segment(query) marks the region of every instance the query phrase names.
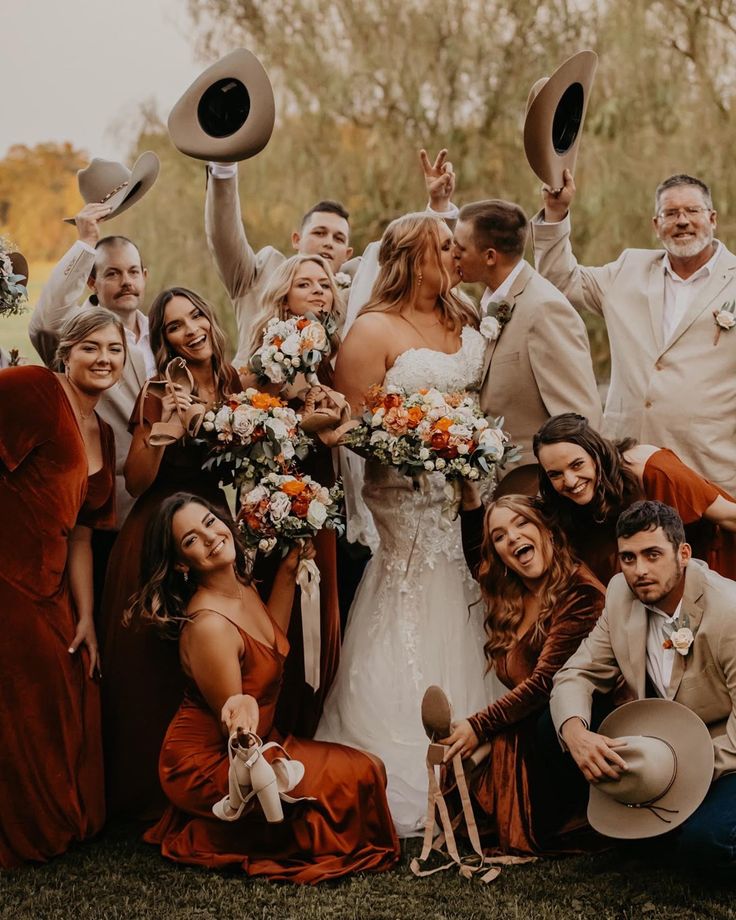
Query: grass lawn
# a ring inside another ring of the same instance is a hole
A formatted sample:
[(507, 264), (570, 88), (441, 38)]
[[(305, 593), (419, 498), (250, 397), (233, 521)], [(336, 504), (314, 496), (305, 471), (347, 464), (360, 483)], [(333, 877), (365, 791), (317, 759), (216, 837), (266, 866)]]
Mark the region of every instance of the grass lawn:
[[(411, 876), (405, 854), (399, 867), (390, 873), (356, 877), (311, 888), (246, 880), (243, 875), (177, 866), (162, 859), (156, 849), (139, 842), (132, 830), (119, 827), (107, 830), (99, 840), (78, 847), (47, 865), (0, 874), (0, 919), (5, 920), (168, 920), (378, 920), (573, 920), (665, 920), (736, 918), (736, 898), (730, 884), (651, 865), (616, 851), (593, 857), (579, 857), (504, 868), (500, 877), (490, 885), (465, 881), (450, 871), (419, 880)], [(408, 855), (418, 853), (419, 841), (410, 841)]]

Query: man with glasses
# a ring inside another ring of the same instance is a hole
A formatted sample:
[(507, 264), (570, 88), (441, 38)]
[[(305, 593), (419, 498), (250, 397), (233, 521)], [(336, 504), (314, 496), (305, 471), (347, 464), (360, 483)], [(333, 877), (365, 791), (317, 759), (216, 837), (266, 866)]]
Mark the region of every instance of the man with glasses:
[(604, 415), (604, 431), (612, 440), (632, 436), (642, 442), (670, 447), (685, 462), (731, 494), (736, 494), (736, 285), (736, 256), (714, 237), (716, 218), (709, 187), (699, 179), (683, 174), (668, 177), (656, 188), (653, 227), (662, 249), (626, 249), (615, 261), (599, 267), (579, 266), (571, 249), (569, 208), (576, 192), (572, 174), (566, 169), (564, 188), (553, 190), (543, 186), (544, 209), (531, 222), (537, 271), (558, 287), (578, 309), (587, 308), (605, 319), (611, 350), (611, 378)]

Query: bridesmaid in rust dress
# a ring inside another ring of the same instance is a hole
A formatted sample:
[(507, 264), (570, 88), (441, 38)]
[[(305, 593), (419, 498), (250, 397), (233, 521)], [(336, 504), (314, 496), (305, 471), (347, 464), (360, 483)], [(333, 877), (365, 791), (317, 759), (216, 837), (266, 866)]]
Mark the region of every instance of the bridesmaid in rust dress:
[(101, 394), (120, 379), (126, 356), (126, 340), (121, 320), (105, 309), (82, 311), (63, 327), (57, 354), (66, 372), (59, 375), (37, 365), (0, 370), (0, 520), (0, 615), (3, 637), (0, 647), (0, 867), (9, 868), (27, 861), (41, 861), (64, 852), (72, 842), (97, 834), (105, 820), (98, 684), (95, 679), (99, 664), (93, 616), (91, 529), (115, 529), (114, 496), (115, 449), (112, 429), (93, 411)]
[[(325, 698), (334, 680), (339, 662), (341, 635), (338, 591), (335, 531), (321, 530), (315, 538), (316, 562), (320, 572), (321, 643), (320, 652), (320, 685), (316, 693), (305, 681), (300, 597), (297, 590), (288, 638), (291, 651), (284, 670), (283, 687), (276, 715), (276, 724), (285, 732), (311, 738), (316, 731)], [(269, 319), (333, 312), (341, 325), (342, 303), (328, 263), (318, 255), (297, 255), (288, 259), (275, 270), (263, 292), (259, 312), (254, 316), (250, 346), (252, 354), (261, 346), (264, 331)], [(299, 465), (302, 470), (327, 488), (335, 483), (332, 451), (316, 439), (316, 449)], [(255, 575), (263, 595), (267, 594), (278, 560), (269, 558), (257, 562)], [(333, 381), (332, 361), (339, 346), (339, 338), (334, 336), (331, 357), (323, 361), (316, 374), (320, 382), (331, 389)], [(297, 398), (289, 402), (296, 411), (302, 411), (302, 402)], [(244, 384), (259, 386), (254, 375), (248, 380), (243, 376)], [(277, 384), (262, 388), (277, 393), (283, 388)]]
[(484, 512), (476, 493), (468, 488), (462, 511), (463, 544), (469, 566), (479, 580), (487, 612), (485, 656), (508, 691), (489, 707), (453, 725), (453, 732), (442, 742), (451, 746), (447, 759), (459, 751), (465, 758), (484, 742), (490, 742), (490, 752), (471, 777), (470, 790), (484, 851), (520, 855), (550, 854), (581, 849), (580, 831), (586, 830), (587, 790), (583, 789), (575, 801), (566, 801), (567, 813), (559, 808), (558, 793), (536, 749), (537, 722), (548, 705), (554, 675), (574, 652), (593, 627), (604, 607), (605, 589), (586, 566), (575, 561), (563, 535), (545, 522), (536, 499), (517, 495), (502, 496)]
[[(123, 619), (130, 598), (139, 587), (141, 546), (147, 523), (168, 496), (181, 489), (196, 493), (216, 505), (223, 516), (228, 514), (225, 498), (218, 485), (218, 475), (201, 470), (208, 451), (204, 445), (186, 437), (166, 447), (152, 446), (148, 439), (154, 424), (176, 418), (175, 401), (186, 411), (193, 403), (185, 387), (176, 396), (151, 388), (138, 398), (129, 425), (133, 438), (125, 469), (126, 487), (138, 498), (114, 545), (107, 570), (100, 625), (102, 657), (105, 667), (102, 692), (107, 807), (109, 817), (121, 815), (150, 821), (160, 816), (166, 802), (158, 780), (157, 763), (163, 736), (181, 700), (184, 685), (175, 641), (164, 642), (155, 632), (135, 620), (129, 624)], [(210, 306), (193, 292), (183, 288), (169, 288), (156, 297), (149, 314), (151, 342), (161, 379), (171, 358), (183, 357), (195, 383), (193, 393), (210, 405), (240, 388), (237, 372), (224, 361), (225, 337)]]
[(591, 428), (586, 418), (573, 412), (549, 418), (535, 435), (533, 447), (540, 466), (540, 490), (547, 513), (553, 516), (565, 532), (576, 555), (588, 565), (605, 585), (619, 569), (615, 527), (619, 514), (635, 501), (641, 499), (658, 500), (675, 508), (685, 525), (686, 536), (695, 557), (706, 561), (711, 568), (728, 578), (736, 579), (736, 503), (730, 495), (689, 468), (669, 449), (637, 444), (632, 438), (615, 444)]
[[(340, 745), (301, 740), (278, 732), (273, 722), (288, 645), (286, 634), (291, 614), (299, 549), (290, 551), (274, 576), (268, 606), (264, 606), (248, 578), (244, 553), (232, 524), (219, 519), (211, 507), (191, 495), (181, 493), (166, 500), (147, 531), (144, 558), (144, 586), (135, 601), (135, 610), (161, 627), (180, 632), (180, 654), (187, 681), (186, 695), (167, 733), (160, 756), (160, 776), (170, 804), (162, 819), (144, 835), (147, 841), (160, 846), (163, 855), (174, 861), (211, 867), (240, 867), (247, 875), (310, 884), (341, 877), (352, 872), (383, 871), (394, 866), (400, 853), (385, 797), (385, 773), (379, 761), (369, 755)], [(304, 777), (289, 795), (315, 798), (284, 807), (285, 821), (268, 825), (257, 799), (237, 821), (223, 822), (213, 816), (212, 807), (228, 793), (227, 736), (238, 728), (257, 733), (264, 742), (275, 741), (305, 767)], [(307, 557), (314, 552), (309, 543), (303, 551)]]

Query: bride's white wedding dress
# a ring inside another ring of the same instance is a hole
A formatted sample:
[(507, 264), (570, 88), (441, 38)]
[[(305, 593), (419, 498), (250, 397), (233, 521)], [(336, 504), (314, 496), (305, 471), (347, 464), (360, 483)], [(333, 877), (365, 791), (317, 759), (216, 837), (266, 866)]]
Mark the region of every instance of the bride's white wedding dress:
[[(426, 739), (420, 717), (420, 703), (426, 687), (435, 683), (448, 692), (456, 718), (463, 718), (485, 707), (492, 698), (492, 678), (484, 676), (482, 612), (477, 584), (473, 581), (463, 556), (459, 520), (450, 520), (442, 475), (430, 474), (426, 491), (415, 491), (410, 479), (383, 465), (367, 462), (363, 496), (373, 516), (380, 541), (362, 579), (350, 611), (337, 677), (326, 701), (316, 739), (350, 745), (380, 756), (388, 773), (388, 799), (398, 834), (404, 837), (422, 831), (427, 806)], [(464, 327), (460, 351), (449, 355), (426, 348), (411, 349), (401, 354), (386, 375), (384, 385), (396, 385), (410, 392), (432, 386), (444, 392), (479, 389), (487, 340), (474, 329)]]

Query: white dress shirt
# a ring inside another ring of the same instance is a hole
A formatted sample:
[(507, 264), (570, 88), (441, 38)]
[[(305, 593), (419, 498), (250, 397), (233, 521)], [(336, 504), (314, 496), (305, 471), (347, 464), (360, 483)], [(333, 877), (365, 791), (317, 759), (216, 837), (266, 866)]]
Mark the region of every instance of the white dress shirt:
[(663, 627), (674, 622), (680, 614), (682, 600), (671, 616), (652, 606), (647, 608), (648, 623), (646, 645), (646, 671), (652, 683), (663, 698), (667, 698), (667, 692), (670, 682), (676, 652), (674, 648), (664, 648), (663, 644), (666, 638)]
[(521, 271), (525, 263), (522, 257), (514, 267), (504, 281), (500, 284), (496, 290), (492, 291), (488, 288), (486, 288), (480, 300), (481, 314), (485, 315), (489, 303), (493, 302), (497, 303), (502, 301), (509, 293), (514, 282)]
[(663, 264), (664, 288), (662, 335), (665, 345), (669, 342), (675, 330), (691, 304), (708, 281), (711, 275), (722, 246), (721, 242), (717, 241), (714, 253), (708, 262), (687, 279), (683, 279), (673, 271), (668, 254), (665, 254)]

